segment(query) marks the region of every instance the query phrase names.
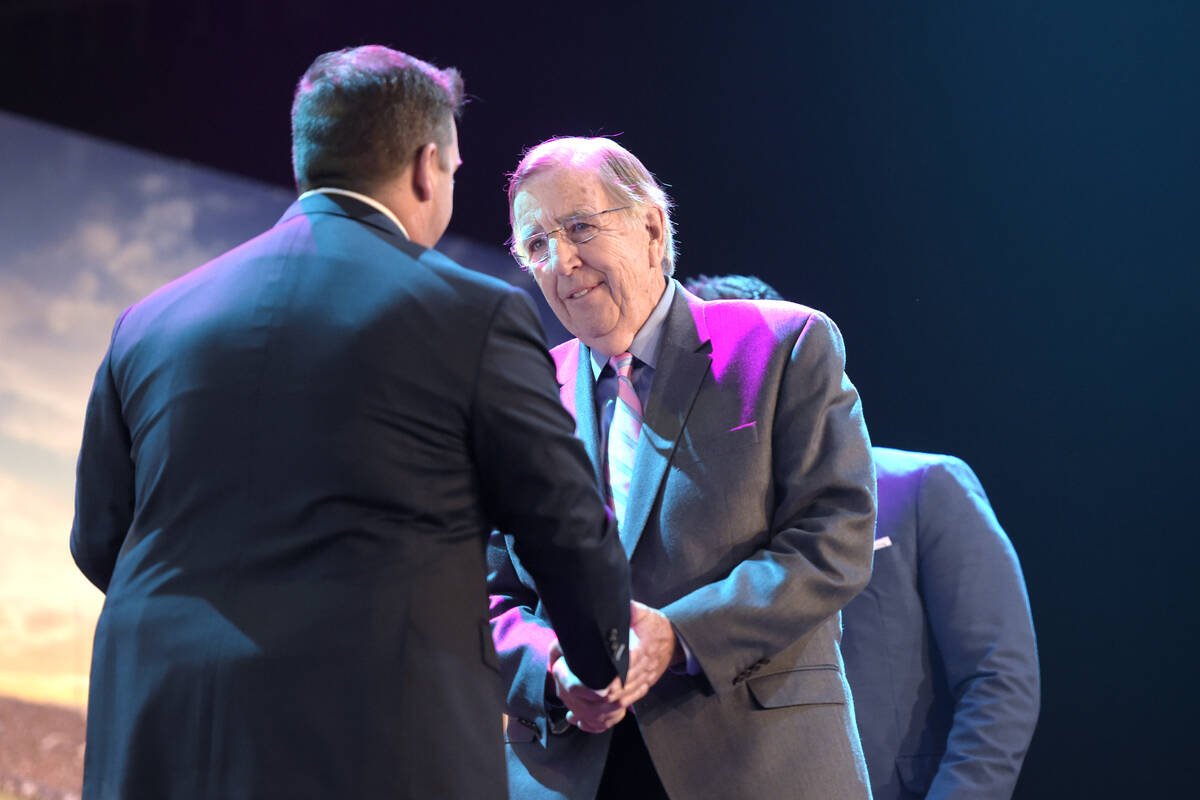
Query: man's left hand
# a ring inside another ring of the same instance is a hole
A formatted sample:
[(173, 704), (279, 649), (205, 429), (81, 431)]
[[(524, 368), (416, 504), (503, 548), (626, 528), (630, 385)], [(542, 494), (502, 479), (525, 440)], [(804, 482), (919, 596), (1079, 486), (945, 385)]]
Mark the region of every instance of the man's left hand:
[(656, 683), (672, 664), (682, 664), (685, 660), (683, 649), (679, 643), (673, 627), (667, 617), (659, 611), (634, 600), (631, 606), (631, 629), (635, 635), (630, 638), (630, 660), (625, 685), (627, 691), (636, 691), (644, 686), (638, 697)]

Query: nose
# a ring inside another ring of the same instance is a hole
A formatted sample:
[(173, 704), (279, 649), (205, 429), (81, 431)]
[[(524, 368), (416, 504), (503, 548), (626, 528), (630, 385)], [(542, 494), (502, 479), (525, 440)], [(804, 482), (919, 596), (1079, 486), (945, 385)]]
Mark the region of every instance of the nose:
[(547, 268), (563, 274), (568, 274), (581, 265), (581, 260), (579, 256), (579, 246), (570, 241), (563, 235), (559, 234), (550, 237), (548, 244), (550, 252), (547, 264)]

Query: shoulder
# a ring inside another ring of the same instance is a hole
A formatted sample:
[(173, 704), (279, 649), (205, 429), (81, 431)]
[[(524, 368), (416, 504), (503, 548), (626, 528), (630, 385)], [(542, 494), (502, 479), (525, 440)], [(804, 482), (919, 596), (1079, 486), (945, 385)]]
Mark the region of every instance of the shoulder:
[(462, 266), (437, 250), (425, 249), (416, 259), (418, 263), (438, 279), (445, 282), (456, 290), (500, 297), (515, 292), (523, 294), (520, 290), (499, 278)]
[(545, 336), (533, 302), (528, 292), (494, 276), (464, 267), (445, 255), (435, 250), (424, 250), (416, 260), (418, 266), (411, 274), (412, 291), (426, 298), (437, 298), (442, 313), (450, 318), (458, 330), (522, 331), (535, 336), (541, 347), (545, 348)]
[(872, 456), (875, 463), (878, 475), (898, 478), (905, 477), (919, 477), (932, 465), (950, 457), (944, 455), (896, 449), (887, 447), (872, 446)]
[(922, 552), (929, 551), (938, 542), (951, 542), (956, 547), (988, 538), (1006, 541), (1001, 527), (984, 489), (976, 474), (964, 460), (950, 455), (915, 452), (876, 447), (871, 450), (876, 467), (880, 520), (911, 517), (916, 520), (923, 541)]
[[(748, 350), (777, 349), (782, 345), (790, 348), (803, 340), (807, 343), (825, 341), (831, 342), (835, 350), (841, 350), (841, 335), (828, 316), (817, 310), (800, 304), (784, 301), (735, 299), (703, 300), (680, 288), (690, 316), (701, 339), (711, 341), (715, 353), (725, 350), (744, 352)], [(676, 315), (684, 310), (676, 306)]]
[(960, 487), (969, 491), (981, 490), (977, 477), (967, 463), (960, 458), (950, 455), (902, 450), (893, 448), (874, 446), (871, 452), (875, 464), (878, 483), (881, 495), (888, 487), (908, 486), (914, 489), (933, 490), (949, 487)]
[(725, 300), (702, 300), (689, 295), (688, 301), (701, 309), (713, 335), (730, 334), (743, 334), (756, 331), (768, 331), (778, 334), (799, 331), (814, 321), (820, 324), (833, 324), (826, 315), (815, 309), (799, 304), (786, 301), (729, 299)]

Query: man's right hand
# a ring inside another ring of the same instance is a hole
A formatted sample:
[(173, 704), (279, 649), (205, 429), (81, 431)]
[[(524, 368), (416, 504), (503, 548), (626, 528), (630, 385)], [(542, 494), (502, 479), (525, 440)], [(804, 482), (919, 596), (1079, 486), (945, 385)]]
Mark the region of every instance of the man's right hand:
[(566, 663), (557, 639), (549, 648), (549, 664), (558, 697), (568, 709), (566, 720), (585, 732), (600, 733), (621, 721), (627, 710), (644, 697), (672, 661), (677, 661), (682, 653), (669, 622), (661, 613), (635, 601), (632, 605), (630, 637), (630, 667), (624, 684), (618, 676), (604, 690), (595, 690), (583, 684)]
[(556, 639), (549, 649), (549, 664), (558, 697), (568, 709), (566, 718), (569, 723), (588, 733), (600, 733), (618, 723), (625, 715), (627, 709), (634, 701), (623, 702), (624, 691), (621, 680), (617, 676), (604, 690), (596, 690), (584, 684), (571, 670), (562, 654), (559, 644)]

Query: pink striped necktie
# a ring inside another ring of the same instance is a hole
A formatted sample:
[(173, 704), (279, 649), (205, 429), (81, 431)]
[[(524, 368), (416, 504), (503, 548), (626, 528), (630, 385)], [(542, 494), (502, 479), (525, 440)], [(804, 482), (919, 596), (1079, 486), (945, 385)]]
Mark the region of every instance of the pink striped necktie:
[(619, 526), (623, 526), (630, 492), (637, 447), (642, 425), (642, 407), (632, 383), (633, 357), (629, 351), (612, 357), (609, 362), (617, 375), (617, 393), (608, 435), (607, 452), (607, 474), (610, 501)]

